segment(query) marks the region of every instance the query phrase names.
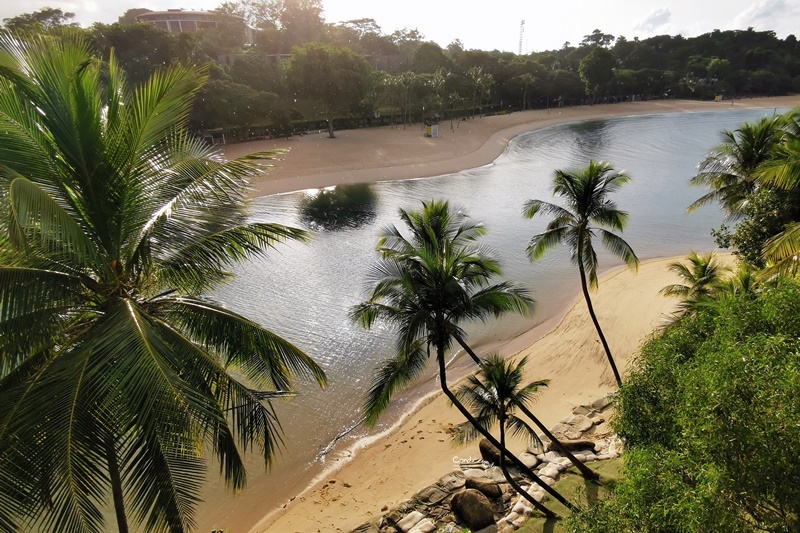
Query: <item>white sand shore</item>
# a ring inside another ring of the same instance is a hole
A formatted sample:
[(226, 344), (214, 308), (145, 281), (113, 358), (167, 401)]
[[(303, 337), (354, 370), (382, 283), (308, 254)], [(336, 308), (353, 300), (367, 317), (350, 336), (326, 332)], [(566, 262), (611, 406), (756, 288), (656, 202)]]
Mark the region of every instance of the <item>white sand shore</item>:
[[(255, 194), (261, 195), (341, 184), (442, 175), (490, 163), (505, 150), (509, 140), (520, 133), (562, 122), (616, 116), (738, 108), (788, 108), (800, 105), (800, 96), (723, 102), (662, 101), (551, 110), (550, 114), (540, 110), (464, 121), (453, 131), (443, 122), (440, 139), (424, 139), (418, 125), (405, 130), (388, 127), (337, 132), (338, 138), (329, 140), (324, 132), (283, 141), (265, 141), (227, 146), (224, 153), (229, 157), (270, 148), (291, 148), (280, 167), (255, 185)], [(379, 514), (382, 506), (394, 506), (451, 469), (453, 455), (476, 456), (478, 447), (454, 450), (450, 445), (446, 429), (460, 421), (458, 412), (448, 406), (443, 395), (437, 395), (414, 412), (395, 431), (358, 451), (351, 461), (283, 508), (242, 509), (234, 523), (225, 524), (229, 531), (277, 532), (346, 531)], [(596, 399), (612, 390), (613, 379), (583, 301), (578, 299), (562, 319), (553, 316), (545, 327), (553, 329), (540, 339), (542, 328), (510, 341), (498, 349), (505, 355), (528, 355), (530, 379), (551, 379), (551, 384), (541, 396), (536, 407), (537, 416), (550, 425), (567, 416), (575, 405)], [(624, 269), (605, 274), (593, 301), (620, 368), (625, 368), (639, 347), (675, 304), (657, 294), (664, 285), (676, 282), (665, 267), (678, 257), (645, 262), (636, 275)]]

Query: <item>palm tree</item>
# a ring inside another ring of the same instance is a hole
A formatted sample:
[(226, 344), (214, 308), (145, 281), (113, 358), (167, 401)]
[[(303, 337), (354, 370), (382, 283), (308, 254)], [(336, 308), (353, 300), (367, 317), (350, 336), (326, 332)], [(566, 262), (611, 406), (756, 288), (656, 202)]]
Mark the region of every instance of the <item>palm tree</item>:
[(699, 255), (692, 251), (688, 257), (688, 264), (676, 262), (669, 265), (669, 270), (679, 276), (686, 283), (669, 285), (661, 289), (660, 293), (668, 297), (678, 297), (682, 299), (679, 305), (680, 314), (692, 313), (715, 297), (725, 287), (721, 276), (729, 270), (720, 265), (715, 253)]
[(690, 212), (716, 200), (731, 219), (742, 217), (742, 210), (747, 203), (749, 196), (755, 189), (757, 185), (756, 179), (759, 166), (770, 158), (773, 149), (782, 137), (786, 123), (782, 115), (769, 118), (765, 117), (754, 123), (745, 122), (741, 127), (733, 131), (726, 130), (722, 132), (722, 143), (709, 152), (699, 166), (698, 173), (689, 181), (693, 185), (704, 186), (712, 190), (693, 203), (686, 209)]
[[(447, 201), (424, 202), (420, 211), (400, 210), (400, 217), (411, 236), (407, 239), (396, 226), (384, 228), (378, 247), (382, 257), (372, 270), (370, 282), (374, 285), (367, 300), (353, 308), (351, 315), (354, 320), (369, 329), (379, 319), (398, 327), (397, 354), (377, 370), (364, 405), (365, 422), (372, 426), (388, 407), (393, 395), (419, 377), (429, 357), (430, 347), (434, 347), (439, 368), (440, 384), (444, 393), (470, 422), (478, 423), (448, 388), (445, 355), (455, 339), (465, 339), (465, 333), (460, 326), (462, 322), (496, 317), (508, 312), (529, 313), (533, 302), (526, 292), (507, 282), (489, 285), (490, 278), (501, 274), (498, 263), (487, 248), (475, 244), (475, 240), (486, 233), (484, 226), (474, 222), (459, 212), (452, 212)], [(511, 460), (535, 479), (539, 478), (510, 453)], [(549, 486), (544, 486), (560, 501), (570, 504)], [(487, 432), (483, 432), (488, 441), (499, 447), (499, 442)]]
[(548, 224), (545, 231), (532, 237), (527, 248), (528, 257), (533, 261), (540, 259), (546, 252), (561, 243), (566, 243), (570, 248), (572, 260), (578, 267), (583, 292), (590, 316), (599, 336), (618, 386), (621, 386), (621, 379), (607, 342), (595, 314), (589, 293), (589, 287), (594, 289), (598, 286), (597, 273), (598, 259), (591, 240), (597, 233), (607, 249), (625, 262), (628, 267), (637, 269), (639, 261), (632, 249), (624, 239), (608, 230), (623, 230), (627, 222), (628, 214), (617, 209), (616, 203), (607, 197), (631, 179), (625, 173), (615, 171), (609, 164), (591, 161), (585, 169), (574, 172), (556, 171), (553, 190), (554, 194), (563, 198), (567, 204), (566, 208), (536, 199), (527, 201), (522, 212), (526, 218), (532, 218), (539, 214), (548, 214), (554, 217)]
[(506, 432), (526, 439), (541, 446), (541, 442), (536, 433), (525, 421), (515, 415), (515, 411), (533, 401), (539, 388), (548, 385), (546, 380), (536, 381), (522, 386), (527, 356), (516, 365), (506, 361), (496, 353), (485, 359), (477, 375), (470, 376), (465, 384), (458, 387), (454, 395), (472, 412), (477, 424), (467, 423), (458, 425), (453, 440), (458, 444), (467, 444), (478, 438), (481, 434), (478, 429), (489, 432), (495, 424), (499, 424), (500, 434), (500, 468), (509, 484), (522, 496), (532, 504), (539, 503), (516, 482), (508, 471), (506, 461)]
[[(539, 418), (534, 415), (523, 402), (517, 406), (542, 432), (553, 445), (563, 456), (568, 458), (572, 464), (576, 467), (585, 479), (598, 480), (600, 475), (587, 467), (584, 463), (577, 459), (574, 455), (546, 426)], [(461, 339), (456, 339), (462, 347), (470, 356), (476, 364), (480, 367), (485, 363), (480, 359), (466, 342)]]
[(281, 442), (280, 427), (270, 401), (290, 395), (296, 376), (325, 385), (325, 372), (302, 351), (270, 331), (204, 296), (232, 277), (227, 267), (263, 253), (282, 240), (306, 238), (302, 231), (274, 224), (248, 222), (244, 206), (248, 182), (265, 170), (260, 161), (277, 155), (264, 152), (226, 162), (185, 131), (192, 98), (206, 77), (201, 69), (174, 67), (159, 72), (133, 91), (113, 55), (106, 66), (92, 56), (90, 44), (77, 33), (65, 32), (60, 39), (42, 35), (24, 43), (6, 35), (0, 38), (0, 212), (9, 214), (0, 222), (2, 255), (8, 259), (0, 268), (0, 511), (0, 530), (108, 531), (101, 510), (113, 501), (120, 532), (128, 531), (129, 513), (143, 530), (180, 532), (191, 528), (205, 469), (204, 450), (212, 450), (228, 487), (238, 491), (247, 483), (242, 453), (256, 445), (269, 467)]
[[(758, 184), (775, 188), (796, 195), (800, 193), (800, 110), (797, 109), (783, 116), (783, 134), (778, 144), (774, 146), (770, 157), (759, 166), (756, 178)], [(800, 267), (800, 223), (794, 222), (786, 226), (783, 232), (770, 239), (764, 246), (764, 256), (772, 265), (771, 270), (796, 275)]]

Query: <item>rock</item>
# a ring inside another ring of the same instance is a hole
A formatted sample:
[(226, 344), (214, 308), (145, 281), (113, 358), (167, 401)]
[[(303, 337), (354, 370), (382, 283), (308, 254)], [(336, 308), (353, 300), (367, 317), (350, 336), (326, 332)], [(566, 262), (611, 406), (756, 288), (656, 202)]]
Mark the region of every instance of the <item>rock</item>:
[(417, 511), (413, 511), (407, 515), (403, 518), (396, 524), (399, 529), (404, 532), (408, 532), (425, 517), (421, 512)]
[(376, 524), (371, 523), (367, 523), (360, 526), (352, 531), (351, 533), (379, 533), (379, 529)]
[[(490, 479), (498, 483), (501, 483), (506, 481), (505, 475), (499, 467), (493, 467), (486, 470), (486, 476)], [(520, 478), (519, 474), (516, 468), (511, 467), (507, 469), (512, 478)]]
[(551, 477), (542, 475), (544, 476), (540, 476), (540, 478), (543, 482), (549, 486), (553, 486), (555, 483), (555, 479)]
[[(559, 442), (570, 451), (575, 451), (584, 449), (588, 448), (593, 449), (595, 445), (595, 442), (588, 439), (559, 439)], [(559, 450), (554, 442), (548, 443), (548, 450), (558, 452)]]
[(562, 457), (559, 453), (551, 451), (545, 454), (543, 462), (548, 462), (557, 461), (558, 459)]
[(589, 406), (584, 405), (580, 405), (580, 406), (575, 407), (572, 412), (576, 415), (589, 415), (593, 410), (593, 408)]
[(559, 470), (557, 465), (551, 463), (546, 466), (539, 471), (539, 477), (544, 477), (544, 476), (552, 478), (557, 478), (559, 474)]
[(466, 487), (469, 489), (474, 489), (479, 491), (489, 498), (498, 498), (502, 496), (502, 491), (499, 485), (495, 481), (486, 479), (473, 478), (466, 481)]
[(529, 445), (526, 450), (528, 454), (529, 453), (536, 456), (543, 453), (544, 449), (549, 441), (550, 440), (543, 436), (541, 437), (542, 445), (534, 442)]
[(491, 504), (485, 495), (479, 491), (474, 489), (468, 489), (455, 495), (451, 503), (451, 507), (461, 523), (473, 530), (479, 530), (488, 526), (494, 524), (494, 511)]
[[(507, 522), (511, 522), (519, 516), (519, 514), (513, 511), (512, 511), (501, 520), (503, 520)], [(499, 521), (498, 524), (500, 523)]]
[(497, 525), (493, 524), (488, 526), (487, 527), (475, 532), (476, 533), (497, 533)]
[(387, 521), (392, 524), (396, 524), (403, 518), (403, 514), (396, 510), (394, 510), (386, 516)]
[(482, 457), (484, 461), (487, 461), (493, 465), (498, 465), (500, 461), (500, 453), (499, 449), (486, 439), (482, 438), (479, 442), (479, 449)]
[(569, 425), (562, 422), (557, 424), (550, 428), (550, 432), (557, 437), (564, 435), (568, 432), (573, 431), (573, 427)]
[(518, 456), (521, 462), (526, 466), (531, 469), (535, 468), (539, 462), (539, 460), (535, 455), (528, 452), (524, 452)]
[(438, 484), (446, 490), (452, 492), (463, 487), (465, 484), (465, 477), (462, 471), (456, 471), (446, 475), (439, 479)]
[(581, 432), (585, 432), (590, 429), (595, 425), (593, 420), (588, 417), (584, 415), (573, 415), (562, 421), (563, 423), (570, 426), (574, 429)]
[(528, 515), (532, 512), (532, 508), (523, 501), (526, 501), (521, 498), (520, 497), (520, 501), (516, 503), (512, 509), (512, 513), (516, 513), (518, 515)]
[(434, 484), (423, 489), (413, 497), (420, 502), (430, 505), (433, 505), (445, 499), (450, 493), (437, 484)]
[(480, 469), (469, 469), (462, 471), (466, 479), (475, 478), (488, 478), (489, 476), (486, 470)]
[(428, 518), (424, 518), (413, 527), (408, 533), (431, 533), (437, 529), (435, 524)]
[(599, 411), (603, 410), (612, 404), (612, 399), (609, 395), (604, 397), (596, 400), (591, 404), (593, 408)]

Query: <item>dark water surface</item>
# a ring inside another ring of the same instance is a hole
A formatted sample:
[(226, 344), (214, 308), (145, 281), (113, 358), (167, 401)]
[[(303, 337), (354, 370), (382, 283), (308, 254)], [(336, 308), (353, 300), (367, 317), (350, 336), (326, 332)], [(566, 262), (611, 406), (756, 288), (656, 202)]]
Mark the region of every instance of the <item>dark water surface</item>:
[[(375, 249), (380, 228), (399, 222), (398, 208), (417, 208), (422, 200), (445, 198), (488, 227), (489, 234), (483, 241), (497, 251), (506, 277), (528, 288), (538, 302), (534, 317), (514, 317), (466, 328), (475, 347), (513, 338), (560, 312), (579, 294), (578, 278), (565, 249), (557, 249), (532, 266), (524, 253), (529, 237), (543, 230), (548, 219), (525, 220), (521, 215), (523, 201), (533, 198), (553, 200), (550, 189), (554, 170), (584, 168), (590, 159), (607, 161), (633, 178), (614, 196), (620, 208), (631, 214), (623, 236), (641, 259), (687, 254), (691, 249), (702, 251), (716, 247), (710, 233), (723, 219), (715, 205), (687, 215), (684, 209), (704, 192), (687, 184), (707, 151), (720, 141), (719, 132), (768, 114), (763, 110), (727, 110), (721, 111), (643, 116), (567, 124), (531, 132), (512, 140), (506, 152), (491, 165), (450, 175), (424, 179), (379, 183), (348, 190), (341, 188), (314, 202), (315, 190), (260, 198), (252, 203), (252, 215), (255, 220), (278, 222), (316, 230), (312, 242), (282, 245), (266, 259), (249, 263), (237, 271), (238, 278), (213, 297), (297, 344), (326, 369), (331, 385), (323, 392), (301, 385), (302, 396), (276, 406), (284, 428), (287, 447), (272, 473), (265, 474), (259, 461), (251, 459), (249, 489), (234, 498), (224, 493), (214, 468), (210, 472), (211, 483), (199, 516), (200, 532), (224, 526), (241, 512), (252, 513), (255, 507), (266, 512), (299, 493), (314, 475), (347, 456), (346, 446), (367, 434), (358, 426), (359, 408), (375, 365), (392, 354), (393, 332), (381, 325), (366, 333), (348, 320), (348, 310), (366, 297), (366, 273), (377, 257)], [(619, 266), (619, 261), (601, 253), (600, 268)], [(384, 422), (384, 429), (396, 419), (396, 413)], [(332, 450), (331, 441), (343, 436), (339, 445)]]

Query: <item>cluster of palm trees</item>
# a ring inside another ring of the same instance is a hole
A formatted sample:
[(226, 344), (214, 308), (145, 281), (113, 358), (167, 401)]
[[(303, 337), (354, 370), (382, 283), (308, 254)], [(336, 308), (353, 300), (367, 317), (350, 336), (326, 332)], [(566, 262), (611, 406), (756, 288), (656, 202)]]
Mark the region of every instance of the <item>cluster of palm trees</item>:
[[(776, 191), (779, 195), (796, 194), (800, 189), (800, 110), (795, 110), (785, 114), (766, 118), (753, 122), (746, 122), (735, 131), (722, 131), (722, 143), (708, 153), (691, 183), (707, 187), (711, 190), (688, 207), (690, 212), (703, 205), (716, 201), (732, 221), (744, 218), (744, 211), (754, 193), (761, 189)], [(800, 221), (795, 220), (764, 244), (762, 254), (763, 262), (770, 266), (773, 272), (796, 272), (800, 263)]]
[[(0, 531), (27, 529), (91, 532), (108, 530), (102, 510), (112, 502), (119, 531), (128, 532), (130, 520), (152, 532), (192, 530), (207, 453), (212, 453), (228, 486), (237, 491), (246, 485), (243, 453), (256, 446), (269, 466), (281, 444), (280, 426), (270, 402), (291, 396), (297, 378), (327, 385), (324, 370), (294, 345), (204, 295), (231, 278), (230, 266), (263, 254), (282, 241), (306, 239), (306, 232), (276, 224), (248, 222), (245, 205), (248, 184), (277, 153), (265, 152), (225, 161), (187, 133), (186, 122), (194, 95), (206, 77), (198, 68), (171, 67), (136, 88), (129, 87), (113, 53), (106, 63), (97, 59), (81, 36), (68, 30), (58, 37), (39, 35), (25, 42), (0, 35), (0, 328)], [(501, 469), (511, 462), (567, 507), (570, 503), (538, 477), (504, 446), (506, 431), (536, 434), (515, 412), (520, 411), (566, 454), (588, 479), (598, 477), (564, 448), (527, 407), (537, 383), (520, 387), (525, 360), (516, 365), (494, 357), (482, 361), (469, 347), (463, 323), (513, 313), (530, 314), (535, 302), (511, 282), (490, 283), (501, 271), (493, 252), (476, 241), (487, 231), (444, 201), (429, 201), (419, 210), (400, 211), (404, 227), (386, 229), (379, 243), (381, 258), (372, 271), (374, 286), (366, 302), (352, 309), (353, 318), (368, 328), (380, 319), (398, 326), (397, 354), (378, 369), (364, 406), (366, 422), (374, 424), (397, 392), (417, 379), (434, 349), (442, 389), (474, 430), (463, 430), (462, 439), (481, 434), (501, 450)], [(628, 217), (607, 197), (629, 179), (606, 164), (592, 163), (581, 172), (556, 172), (554, 191), (567, 205), (563, 207), (533, 199), (525, 205), (525, 216), (554, 215), (545, 232), (532, 238), (527, 250), (533, 261), (558, 243), (566, 243), (579, 270), (583, 292), (618, 384), (620, 377), (591, 305), (589, 288), (597, 285), (595, 236), (631, 267), (639, 262), (628, 245), (611, 231), (623, 229)], [(454, 393), (449, 389), (445, 354), (457, 344), (479, 365), (480, 375)], [(500, 441), (488, 431), (496, 420), (501, 425)], [(533, 499), (531, 503), (548, 515), (553, 513)]]
[[(532, 312), (534, 302), (525, 291), (508, 282), (491, 284), (489, 279), (502, 273), (491, 249), (474, 242), (487, 231), (460, 211), (451, 209), (447, 201), (433, 201), (423, 203), (420, 210), (399, 210), (403, 228), (392, 226), (383, 231), (378, 247), (381, 257), (371, 271), (372, 289), (367, 300), (353, 309), (352, 318), (369, 329), (378, 319), (394, 325), (398, 331), (396, 355), (377, 370), (364, 405), (365, 421), (372, 425), (388, 407), (392, 396), (420, 376), (433, 348), (438, 366), (442, 391), (467, 420), (469, 426), (462, 426), (457, 438), (463, 442), (481, 435), (500, 449), (501, 467), (512, 486), (519, 489), (506, 468), (506, 458), (547, 492), (567, 507), (573, 507), (566, 499), (543, 481), (506, 448), (505, 435), (507, 429), (535, 437), (533, 430), (514, 413), (521, 410), (565, 454), (588, 480), (598, 476), (572, 455), (531, 412), (527, 404), (534, 390), (545, 383), (539, 382), (519, 388), (524, 360), (517, 364), (494, 357), (482, 361), (468, 345), (461, 323), (514, 312), (525, 314)], [(523, 213), (528, 219), (543, 213), (553, 216), (543, 233), (534, 236), (528, 246), (528, 254), (534, 261), (557, 244), (566, 243), (578, 268), (585, 298), (617, 383), (622, 384), (620, 376), (591, 304), (588, 288), (597, 286), (597, 258), (592, 239), (598, 235), (606, 247), (632, 268), (638, 266), (638, 260), (629, 245), (610, 230), (623, 230), (628, 217), (608, 196), (629, 180), (628, 176), (615, 170), (608, 164), (591, 162), (587, 168), (577, 172), (556, 171), (553, 192), (564, 199), (566, 207), (538, 200), (526, 201)], [(455, 344), (460, 345), (479, 367), (480, 373), (456, 392), (450, 390), (447, 380), (446, 352)], [(521, 490), (521, 494), (548, 517), (554, 514)], [(489, 432), (494, 422), (500, 422), (500, 441)]]

